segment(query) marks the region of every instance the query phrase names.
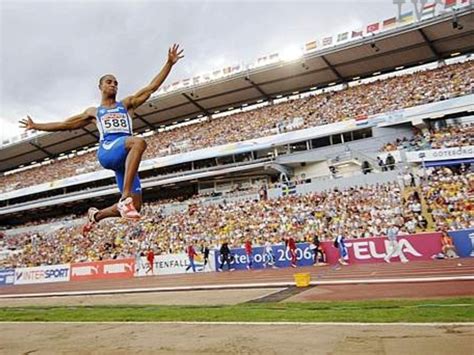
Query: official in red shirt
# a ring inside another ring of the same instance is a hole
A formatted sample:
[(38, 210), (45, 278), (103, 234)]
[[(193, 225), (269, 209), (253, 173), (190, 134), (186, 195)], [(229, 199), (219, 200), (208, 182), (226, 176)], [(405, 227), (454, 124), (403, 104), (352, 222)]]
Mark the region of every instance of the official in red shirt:
[(286, 246), (289, 251), (291, 259), (291, 267), (297, 268), (297, 261), (296, 248), (297, 250), (296, 242), (294, 238), (290, 236), (287, 236), (285, 240)]
[(197, 256), (197, 254), (194, 248), (194, 246), (192, 241), (186, 249), (187, 254), (189, 259), (189, 264), (186, 269), (187, 272), (191, 267), (193, 270), (193, 272), (196, 272), (196, 267), (194, 261), (195, 256)]
[(147, 269), (146, 273), (147, 275), (149, 271), (150, 272), (153, 274), (154, 264), (154, 255), (155, 257), (153, 250), (150, 248), (148, 252), (146, 257), (149, 265), (148, 266), (148, 271)]
[(250, 239), (247, 239), (244, 246), (245, 248), (247, 259), (247, 269), (251, 269), (252, 267), (253, 262), (253, 258), (252, 243)]

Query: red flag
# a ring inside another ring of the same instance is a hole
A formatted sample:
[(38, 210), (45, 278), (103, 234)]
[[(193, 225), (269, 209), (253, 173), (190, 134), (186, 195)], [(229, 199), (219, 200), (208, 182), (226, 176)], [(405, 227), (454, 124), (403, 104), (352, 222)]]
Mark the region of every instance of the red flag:
[(445, 0), (445, 8), (451, 7), (455, 5), (456, 5), (457, 1), (458, 0)]
[(375, 31), (379, 30), (379, 23), (373, 23), (375, 24), (368, 25), (367, 28), (367, 33), (375, 32)]
[(396, 17), (392, 17), (394, 18), (387, 19), (383, 21), (383, 27), (384, 29), (396, 25)]

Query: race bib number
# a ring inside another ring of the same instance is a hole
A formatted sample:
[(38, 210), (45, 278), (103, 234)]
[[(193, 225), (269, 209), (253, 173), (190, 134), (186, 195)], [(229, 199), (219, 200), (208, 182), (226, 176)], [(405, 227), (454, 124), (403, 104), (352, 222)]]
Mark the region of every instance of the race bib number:
[(129, 126), (129, 120), (127, 116), (123, 114), (117, 113), (119, 114), (107, 114), (102, 118), (104, 130), (104, 133), (129, 133), (131, 130)]

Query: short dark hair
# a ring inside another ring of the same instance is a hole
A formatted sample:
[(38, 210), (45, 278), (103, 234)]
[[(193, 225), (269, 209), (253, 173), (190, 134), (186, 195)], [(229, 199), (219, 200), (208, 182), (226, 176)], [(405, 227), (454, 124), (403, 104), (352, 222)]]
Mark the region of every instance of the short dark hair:
[(114, 76), (111, 74), (106, 74), (102, 76), (101, 76), (99, 80), (99, 86), (100, 86), (107, 76)]

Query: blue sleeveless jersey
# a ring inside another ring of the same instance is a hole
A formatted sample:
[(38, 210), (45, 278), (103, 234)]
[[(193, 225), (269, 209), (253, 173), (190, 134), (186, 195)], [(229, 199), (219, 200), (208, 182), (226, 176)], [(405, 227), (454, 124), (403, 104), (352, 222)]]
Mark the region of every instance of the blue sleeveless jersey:
[(101, 106), (98, 107), (97, 112), (97, 125), (100, 135), (100, 141), (113, 141), (119, 137), (126, 136), (130, 136), (133, 134), (132, 125), (132, 120), (122, 102), (117, 102), (114, 108), (108, 108)]

